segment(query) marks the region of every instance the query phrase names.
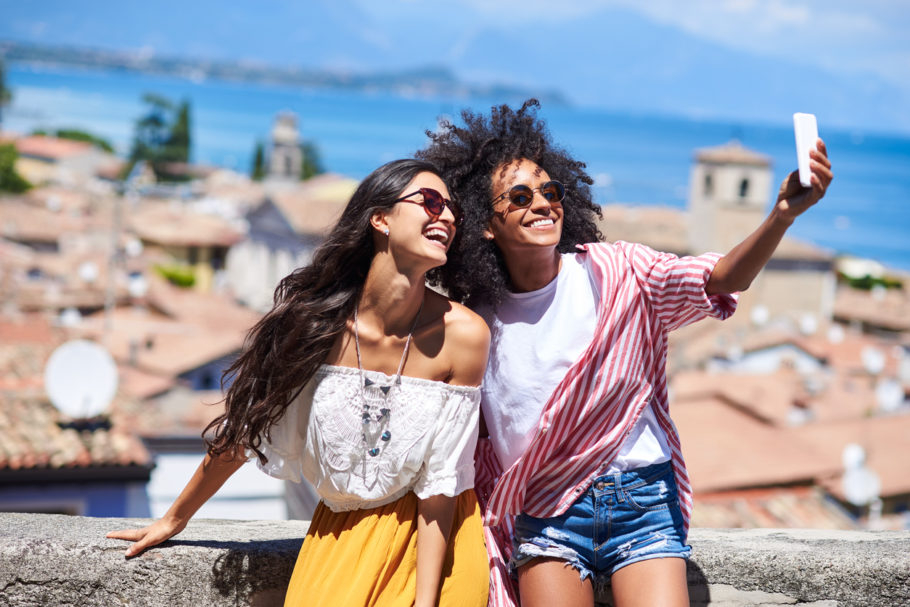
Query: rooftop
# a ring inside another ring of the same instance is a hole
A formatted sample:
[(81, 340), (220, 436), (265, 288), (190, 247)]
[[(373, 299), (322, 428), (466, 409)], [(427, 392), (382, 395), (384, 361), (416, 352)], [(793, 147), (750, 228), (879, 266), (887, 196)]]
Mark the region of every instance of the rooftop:
[(792, 429), (770, 426), (714, 397), (704, 397), (673, 403), (673, 417), (682, 440), (683, 450), (694, 493), (795, 484), (812, 485), (817, 478), (833, 475), (839, 471), (840, 465), (827, 459), (811, 444), (799, 439)]
[(268, 197), (284, 216), (296, 233), (323, 236), (334, 226), (358, 185), (357, 181), (340, 175), (327, 173), (297, 184), (292, 188), (277, 188), (269, 193)]
[(92, 152), (95, 148), (91, 143), (38, 135), (20, 137), (14, 141), (19, 154), (43, 159), (56, 160)]
[(733, 140), (725, 144), (714, 147), (703, 148), (696, 150), (695, 155), (696, 161), (704, 163), (729, 164), (737, 164), (750, 165), (764, 167), (771, 165), (771, 159), (767, 156), (756, 152), (745, 147), (739, 141)]
[(21, 394), (0, 393), (0, 482), (27, 482), (23, 479), (38, 475), (46, 479), (50, 473), (93, 468), (140, 468), (138, 476), (147, 476), (151, 461), (149, 453), (138, 438), (116, 427), (108, 428), (101, 426), (81, 429), (65, 426), (66, 419), (43, 396), (25, 397)]
[[(700, 254), (705, 251), (691, 251), (688, 237), (689, 229), (687, 213), (683, 210), (658, 206), (637, 206), (618, 204), (601, 206), (603, 219), (599, 221), (598, 226), (608, 242), (622, 241), (642, 243), (656, 250), (674, 253), (678, 255), (693, 254)], [(816, 245), (787, 236), (781, 242), (771, 258), (781, 260), (830, 261), (833, 256), (830, 251)]]
[(199, 213), (169, 203), (146, 203), (129, 212), (128, 221), (131, 228), (142, 240), (166, 246), (215, 246), (228, 247), (242, 240), (244, 236), (239, 229), (227, 221), (215, 215)]

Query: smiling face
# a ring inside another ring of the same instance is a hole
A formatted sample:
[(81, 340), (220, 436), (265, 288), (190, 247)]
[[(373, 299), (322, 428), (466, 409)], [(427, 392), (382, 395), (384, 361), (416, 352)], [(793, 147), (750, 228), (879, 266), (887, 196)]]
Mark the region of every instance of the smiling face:
[(451, 210), (447, 205), (436, 220), (431, 219), (424, 206), (423, 195), (418, 191), (422, 188), (429, 188), (437, 191), (446, 199), (451, 198), (443, 179), (432, 173), (424, 172), (418, 174), (398, 195), (407, 199), (398, 202), (387, 211), (375, 214), (372, 219), (373, 226), (380, 232), (390, 231), (387, 237), (389, 250), (396, 258), (402, 261), (410, 259), (419, 260), (428, 268), (440, 266), (446, 262), (446, 255), (455, 233), (455, 218)]
[[(492, 177), (492, 189), (491, 198), (498, 197), (493, 204), (494, 215), (490, 220), (484, 233), (485, 237), (492, 239), (507, 258), (512, 254), (528, 248), (555, 248), (559, 243), (562, 231), (563, 215), (563, 207), (561, 203), (548, 201), (540, 191), (540, 186), (550, 180), (548, 173), (534, 162), (526, 158), (502, 165), (494, 170)], [(527, 207), (519, 208), (511, 203), (508, 195), (499, 197), (517, 185), (525, 185), (533, 190), (533, 199)]]

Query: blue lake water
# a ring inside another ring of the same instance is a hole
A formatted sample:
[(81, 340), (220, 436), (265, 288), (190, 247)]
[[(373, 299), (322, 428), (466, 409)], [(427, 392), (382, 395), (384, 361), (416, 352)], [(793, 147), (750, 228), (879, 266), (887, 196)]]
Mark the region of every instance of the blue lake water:
[[(425, 144), (425, 129), (435, 129), (439, 116), (456, 117), (463, 107), (484, 111), (502, 100), (405, 97), (384, 93), (304, 89), (285, 86), (188, 79), (117, 71), (33, 66), (15, 63), (7, 66), (7, 84), (14, 92), (14, 101), (3, 113), (4, 129), (26, 133), (36, 128), (82, 128), (109, 139), (122, 154), (128, 151), (135, 121), (143, 113), (142, 94), (152, 92), (176, 100), (186, 98), (192, 102), (193, 161), (248, 171), (256, 141), (266, 141), (276, 112), (289, 109), (298, 115), (302, 137), (317, 144), (326, 170), (361, 178), (384, 161), (410, 155)], [(555, 140), (587, 163), (590, 174), (597, 180), (596, 199), (599, 203), (658, 204), (684, 209), (694, 150), (738, 139), (749, 148), (773, 158), (776, 183), (796, 166), (790, 116), (782, 116), (779, 125), (764, 125), (631, 115), (589, 108), (544, 106), (539, 114), (547, 121)], [(818, 127), (828, 146), (836, 177), (825, 199), (796, 222), (789, 234), (837, 251), (876, 259), (892, 267), (910, 270), (910, 137), (826, 130), (824, 123)]]

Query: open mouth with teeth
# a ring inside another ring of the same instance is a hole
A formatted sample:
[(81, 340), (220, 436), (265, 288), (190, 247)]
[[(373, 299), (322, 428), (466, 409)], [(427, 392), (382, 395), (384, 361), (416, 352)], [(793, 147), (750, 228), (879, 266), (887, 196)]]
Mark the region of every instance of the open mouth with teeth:
[(525, 225), (530, 228), (545, 228), (552, 227), (555, 223), (553, 219), (549, 218), (542, 218), (533, 221)]
[(450, 235), (448, 231), (444, 229), (436, 227), (432, 227), (424, 231), (423, 236), (429, 240), (439, 244), (443, 247), (447, 247), (449, 242)]

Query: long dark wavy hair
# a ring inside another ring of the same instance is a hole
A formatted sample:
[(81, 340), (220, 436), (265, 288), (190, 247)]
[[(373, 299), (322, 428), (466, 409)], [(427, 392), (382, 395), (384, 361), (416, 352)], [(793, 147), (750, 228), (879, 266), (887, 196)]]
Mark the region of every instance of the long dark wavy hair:
[(420, 173), (429, 172), (441, 177), (440, 171), (432, 164), (424, 160), (407, 159), (393, 161), (378, 168), (360, 183), (335, 226), (322, 245), (317, 248), (309, 265), (297, 269), (280, 281), (274, 293), (274, 306), (248, 333), (241, 354), (223, 374), (222, 385), (233, 379), (225, 399), (225, 412), (210, 423), (203, 433), (209, 454), (215, 456), (240, 448), (251, 449), (263, 463), (268, 460), (259, 448), (263, 437), (269, 438), (270, 430), (326, 358), (339, 335), (343, 333), (360, 295), (374, 254), (374, 237), (370, 219), (375, 212), (391, 208), (405, 187)]
[(489, 117), (466, 110), (461, 113), (464, 126), (458, 126), (447, 120), (442, 120), (436, 132), (426, 131), (431, 143), (415, 155), (439, 167), (445, 181), (463, 209), (465, 216), (457, 237), (453, 242), (449, 262), (431, 278), (446, 289), (450, 297), (473, 307), (480, 304), (498, 305), (510, 285), (509, 276), (501, 253), (495, 243), (483, 237), (483, 233), (492, 217), (492, 177), (495, 170), (510, 162), (524, 158), (533, 161), (546, 170), (550, 177), (565, 184), (568, 191), (563, 202), (564, 214), (562, 233), (558, 248), (559, 252), (571, 252), (579, 244), (604, 240), (595, 222), (601, 215), (600, 207), (593, 202), (590, 187), (593, 181), (585, 171), (585, 164), (572, 158), (566, 151), (553, 143), (544, 122), (536, 117), (539, 101), (530, 98), (516, 111), (506, 105), (494, 106)]

